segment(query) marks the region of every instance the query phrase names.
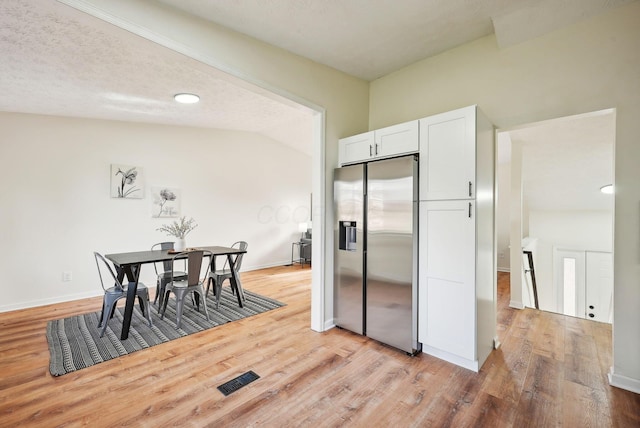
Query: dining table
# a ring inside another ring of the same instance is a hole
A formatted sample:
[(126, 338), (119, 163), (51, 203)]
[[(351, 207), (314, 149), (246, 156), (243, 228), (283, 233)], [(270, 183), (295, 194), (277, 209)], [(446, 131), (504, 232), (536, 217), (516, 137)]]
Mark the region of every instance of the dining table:
[(231, 286), (236, 289), (236, 294), (239, 306), (243, 307), (242, 299), (243, 293), (241, 282), (237, 273), (235, 265), (236, 255), (246, 253), (246, 250), (241, 250), (237, 248), (218, 246), (203, 246), (195, 248), (190, 248), (181, 253), (173, 250), (153, 250), (107, 254), (104, 256), (113, 263), (116, 269), (118, 280), (122, 283), (126, 275), (128, 283), (126, 301), (121, 334), (121, 340), (126, 340), (128, 337), (135, 301), (141, 267), (144, 264), (168, 261), (175, 259), (186, 259), (188, 251), (193, 250), (202, 250), (211, 252), (211, 271), (215, 272), (215, 262), (216, 256), (226, 256), (231, 274)]

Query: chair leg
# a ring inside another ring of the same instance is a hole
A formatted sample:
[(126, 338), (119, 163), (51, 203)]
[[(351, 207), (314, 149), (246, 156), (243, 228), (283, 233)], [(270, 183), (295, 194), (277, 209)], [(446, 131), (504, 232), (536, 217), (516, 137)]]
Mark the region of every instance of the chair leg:
[(154, 301), (154, 305), (156, 302), (157, 299), (158, 301), (158, 296), (160, 296), (160, 300), (159, 304), (161, 305), (165, 290), (167, 281), (163, 278), (158, 280), (158, 284)]
[[(206, 302), (205, 298), (203, 298), (203, 304), (204, 310), (206, 317), (207, 321), (211, 321), (210, 320), (208, 313)], [(195, 288), (194, 293), (196, 292), (200, 294), (201, 298), (202, 298), (204, 291), (203, 287), (201, 285), (196, 289)]]
[(215, 281), (214, 283), (216, 290), (216, 309), (219, 309), (219, 305), (221, 294), (222, 286), (222, 282), (224, 281)]
[(104, 334), (108, 325), (108, 320), (112, 317), (114, 312), (117, 299), (112, 301), (112, 300), (107, 298), (103, 303), (102, 323), (101, 324), (102, 326), (100, 336), (102, 338)]
[(140, 308), (143, 315), (144, 316), (145, 316), (148, 321), (149, 325), (149, 327), (152, 327), (151, 314), (151, 309), (150, 307), (148, 291), (142, 295), (138, 296)]
[(156, 292), (154, 298), (153, 304), (155, 305), (158, 300), (159, 300), (158, 297), (160, 294), (160, 278), (157, 279), (156, 288)]
[(174, 293), (176, 297), (176, 311), (177, 315), (176, 326), (179, 329), (181, 326), (181, 320), (183, 311), (184, 301), (184, 294), (183, 290), (174, 290)]
[(172, 290), (166, 290), (166, 288), (163, 296), (162, 296), (160, 304), (158, 310), (161, 316), (160, 318), (163, 319), (166, 311), (166, 309), (171, 291)]

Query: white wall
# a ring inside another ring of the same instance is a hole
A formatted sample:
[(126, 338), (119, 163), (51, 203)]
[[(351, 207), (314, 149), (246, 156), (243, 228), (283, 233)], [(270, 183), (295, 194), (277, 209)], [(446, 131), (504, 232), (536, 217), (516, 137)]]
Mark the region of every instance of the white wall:
[[(4, 238), (0, 253), (3, 275), (1, 311), (101, 294), (92, 251), (105, 253), (148, 249), (153, 243), (173, 239), (154, 229), (171, 220), (151, 218), (152, 203), (147, 191), (144, 199), (114, 199), (109, 196), (111, 163), (134, 165), (142, 168), (147, 186), (167, 186), (182, 189), (181, 214), (195, 218), (199, 226), (187, 236), (187, 245), (230, 245), (239, 239), (249, 242), (249, 251), (243, 262), (243, 270), (290, 263), (291, 242), (299, 237), (298, 222), (308, 220), (311, 182), (310, 157), (265, 137), (252, 133), (20, 114), (0, 113), (0, 155), (5, 183), (2, 189), (2, 208), (0, 212), (0, 235)], [(155, 285), (152, 266), (143, 267), (141, 279), (149, 285)], [(62, 271), (72, 271), (72, 282), (62, 282)]]
[(640, 167), (640, 120), (640, 2), (633, 2), (599, 16), (520, 44), (500, 50), (493, 34), (410, 66), (372, 82), (370, 94), (370, 128), (374, 129), (477, 103), (498, 128), (505, 128), (560, 117), (616, 107), (615, 200), (615, 222), (613, 376), (614, 383), (640, 392), (640, 335), (636, 334), (640, 321), (640, 290), (637, 285), (640, 274), (640, 204)]
[(612, 213), (605, 211), (530, 211), (529, 224), (530, 236), (537, 239), (537, 248), (535, 262), (536, 279), (540, 309), (555, 312), (563, 312), (557, 306), (557, 291), (553, 283), (553, 247), (574, 250), (583, 250), (611, 252), (613, 247)]

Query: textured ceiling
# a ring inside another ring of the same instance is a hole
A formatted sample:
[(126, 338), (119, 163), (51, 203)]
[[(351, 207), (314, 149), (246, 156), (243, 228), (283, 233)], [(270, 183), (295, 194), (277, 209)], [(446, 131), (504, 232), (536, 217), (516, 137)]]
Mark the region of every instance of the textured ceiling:
[[(94, 118), (248, 131), (265, 135), (311, 155), (311, 114), (305, 108), (288, 105), (233, 83), (229, 77), (212, 68), (56, 1), (44, 0), (12, 0), (0, 2), (0, 94), (0, 111)], [(175, 102), (172, 96), (179, 92), (192, 92), (201, 95), (201, 102), (191, 105), (182, 105)]]
[[(0, 4), (0, 111), (17, 112), (239, 130), (263, 134), (307, 154), (311, 153), (311, 113), (306, 109), (223, 73), (85, 13), (54, 0), (2, 0)], [(495, 31), (499, 46), (509, 46), (596, 14), (632, 0), (281, 0), (221, 0), (208, 2), (192, 0), (146, 0), (150, 8), (160, 2), (257, 38), (308, 58), (365, 79), (376, 78), (416, 61)], [(171, 97), (178, 92), (195, 92), (203, 98), (196, 105), (177, 105)]]
[(530, 210), (602, 210), (611, 211), (613, 207), (613, 197), (599, 192), (600, 187), (613, 183), (613, 177), (615, 129), (615, 116), (611, 111), (601, 114), (591, 114), (553, 120), (509, 132), (512, 142), (522, 144), (522, 171), (523, 193)]

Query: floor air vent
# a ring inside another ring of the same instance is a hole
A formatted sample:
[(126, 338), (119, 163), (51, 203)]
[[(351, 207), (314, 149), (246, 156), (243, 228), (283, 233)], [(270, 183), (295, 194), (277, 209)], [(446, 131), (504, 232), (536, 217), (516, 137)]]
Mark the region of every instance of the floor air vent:
[(249, 371), (217, 387), (217, 389), (221, 392), (226, 396), (232, 393), (254, 381), (260, 378), (257, 374), (252, 371)]

